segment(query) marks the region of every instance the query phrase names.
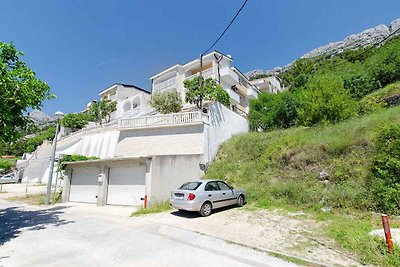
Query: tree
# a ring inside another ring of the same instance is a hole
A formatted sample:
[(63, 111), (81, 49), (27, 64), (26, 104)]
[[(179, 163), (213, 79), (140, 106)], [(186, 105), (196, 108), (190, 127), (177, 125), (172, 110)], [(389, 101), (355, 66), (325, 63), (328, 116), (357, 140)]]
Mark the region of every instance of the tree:
[(116, 106), (118, 102), (107, 99), (103, 100), (101, 100), (97, 102), (92, 104), (89, 109), (88, 115), (90, 120), (91, 120), (97, 123), (102, 124), (102, 122), (106, 122), (106, 123), (111, 121), (111, 114), (117, 110)]
[(64, 126), (68, 128), (70, 128), (74, 131), (84, 128), (88, 123), (88, 119), (89, 119), (87, 114), (79, 113), (72, 113), (65, 115), (62, 119), (60, 123)]
[(157, 92), (152, 95), (151, 106), (154, 108), (159, 112), (165, 114), (170, 113), (174, 113), (179, 112), (182, 108), (182, 101), (181, 97), (179, 93), (175, 91), (171, 91), (169, 92)]
[(36, 77), (34, 72), (19, 58), (23, 56), (23, 53), (16, 50), (12, 43), (8, 44), (0, 42), (0, 123), (1, 127), (0, 134), (0, 141), (9, 142), (17, 139), (20, 135), (20, 131), (25, 131), (28, 127), (34, 123), (25, 115), (28, 109), (40, 109), (44, 100), (56, 97), (50, 93), (50, 89), (47, 84)]
[(212, 101), (217, 101), (229, 107), (230, 99), (229, 95), (213, 78), (208, 78), (204, 80), (200, 75), (192, 79), (184, 81), (184, 87), (187, 88), (185, 101), (192, 104), (196, 104), (199, 109), (201, 109), (203, 105), (203, 101), (211, 100)]

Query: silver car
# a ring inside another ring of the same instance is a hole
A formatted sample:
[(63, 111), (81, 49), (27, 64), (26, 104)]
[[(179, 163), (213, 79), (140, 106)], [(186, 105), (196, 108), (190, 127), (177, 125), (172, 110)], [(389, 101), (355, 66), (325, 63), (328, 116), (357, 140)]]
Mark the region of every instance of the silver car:
[(177, 190), (171, 192), (170, 203), (171, 206), (179, 210), (198, 211), (203, 216), (209, 216), (213, 209), (219, 208), (232, 205), (243, 206), (246, 202), (246, 194), (244, 190), (239, 189), (235, 189), (222, 180), (198, 180), (200, 181), (189, 182), (184, 184)]

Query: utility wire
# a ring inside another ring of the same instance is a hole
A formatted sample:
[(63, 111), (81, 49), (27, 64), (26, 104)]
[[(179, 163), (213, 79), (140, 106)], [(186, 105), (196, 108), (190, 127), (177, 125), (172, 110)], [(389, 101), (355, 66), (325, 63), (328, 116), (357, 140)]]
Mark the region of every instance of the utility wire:
[(238, 16), (248, 1), (249, 0), (245, 0), (244, 2), (233, 18), (225, 29), (213, 44), (205, 51), (200, 55), (202, 56), (208, 52), (214, 47), (227, 31), (232, 24)]

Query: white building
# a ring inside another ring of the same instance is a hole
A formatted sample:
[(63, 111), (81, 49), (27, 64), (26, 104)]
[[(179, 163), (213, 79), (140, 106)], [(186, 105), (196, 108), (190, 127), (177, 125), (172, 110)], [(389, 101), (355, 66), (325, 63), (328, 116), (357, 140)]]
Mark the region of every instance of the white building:
[(287, 90), (287, 88), (286, 88), (281, 85), (281, 79), (277, 76), (273, 75), (265, 77), (261, 78), (260, 78), (250, 81), (251, 84), (255, 86), (262, 92), (271, 93), (275, 94)]
[[(249, 109), (249, 99), (256, 98), (258, 97), (259, 91), (256, 87), (252, 85), (245, 75), (242, 74), (237, 68), (233, 66), (233, 60), (231, 56), (222, 54), (222, 53), (216, 51), (210, 53), (203, 56), (202, 67), (201, 66), (200, 58), (196, 59), (185, 64), (177, 64), (151, 77), (150, 79), (152, 83), (152, 93), (159, 92), (163, 92), (173, 90), (177, 91), (181, 96), (184, 103), (185, 103), (185, 95), (184, 80), (191, 79), (198, 75), (202, 72), (202, 76), (205, 78), (213, 78), (227, 91), (230, 96), (230, 109), (244, 116), (247, 116)], [(190, 105), (186, 103), (183, 108), (190, 106)]]
[(149, 103), (151, 98), (151, 93), (137, 86), (128, 84), (117, 83), (110, 86), (99, 93), (100, 99), (107, 99), (117, 101), (117, 110), (111, 114), (111, 121), (119, 118), (136, 117), (146, 114), (152, 111)]
[[(113, 120), (109, 123), (86, 128), (62, 138), (58, 142), (56, 154), (95, 156), (100, 158), (96, 160), (68, 163), (63, 183), (63, 201), (84, 202), (100, 205), (125, 205), (142, 206), (146, 198), (150, 204), (167, 199), (171, 190), (175, 189), (185, 182), (198, 179), (202, 176), (203, 172), (215, 157), (222, 143), (234, 135), (248, 132), (248, 124), (246, 117), (249, 110), (249, 100), (258, 97), (259, 92), (238, 69), (232, 66), (232, 58), (215, 51), (203, 56), (203, 69), (200, 69), (200, 59), (195, 60), (183, 65), (176, 65), (152, 77), (151, 76), (153, 92), (176, 90), (185, 100), (185, 89), (182, 82), (186, 79), (191, 79), (201, 71), (205, 78), (211, 77), (217, 80), (230, 96), (230, 107), (228, 108), (218, 103), (209, 103), (206, 114), (201, 110), (192, 111), (189, 104), (185, 103), (183, 112), (172, 114), (156, 114), (150, 106), (151, 94), (135, 85), (115, 84), (100, 92), (101, 99), (117, 100), (117, 110), (112, 114)], [(43, 144), (35, 153), (37, 159), (30, 162), (30, 167), (43, 161), (44, 168), (50, 156), (51, 148), (50, 144)], [(35, 168), (36, 171), (23, 172), (23, 178), (45, 181), (49, 174), (49, 169)]]

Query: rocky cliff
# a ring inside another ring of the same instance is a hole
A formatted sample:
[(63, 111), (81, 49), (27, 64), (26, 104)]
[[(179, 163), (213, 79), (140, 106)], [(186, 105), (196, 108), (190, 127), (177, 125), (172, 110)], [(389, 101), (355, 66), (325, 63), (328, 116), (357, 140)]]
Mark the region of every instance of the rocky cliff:
[[(366, 30), (360, 33), (353, 34), (340, 41), (334, 42), (317, 48), (305, 54), (301, 58), (310, 58), (315, 57), (321, 55), (334, 55), (342, 53), (344, 51), (372, 45), (376, 45), (381, 43), (390, 37), (392, 37), (400, 34), (400, 17), (392, 22), (390, 26), (383, 25), (383, 24)], [(253, 78), (260, 75), (277, 75), (282, 72), (287, 71), (290, 67), (292, 62), (284, 67), (277, 67), (272, 70), (267, 70), (265, 71), (257, 69), (246, 73), (246, 77)]]

